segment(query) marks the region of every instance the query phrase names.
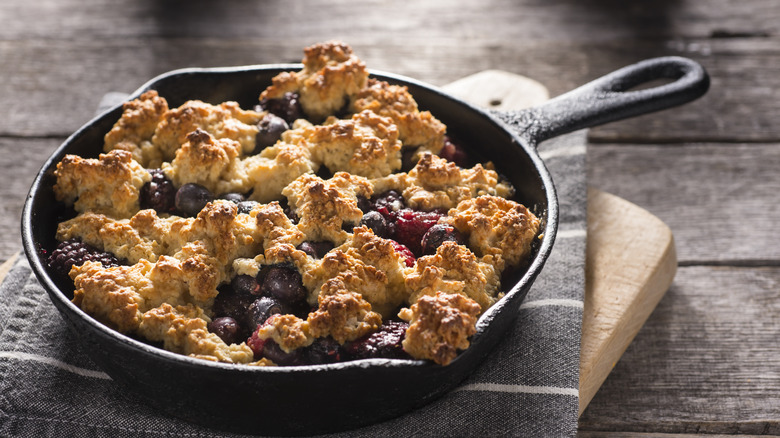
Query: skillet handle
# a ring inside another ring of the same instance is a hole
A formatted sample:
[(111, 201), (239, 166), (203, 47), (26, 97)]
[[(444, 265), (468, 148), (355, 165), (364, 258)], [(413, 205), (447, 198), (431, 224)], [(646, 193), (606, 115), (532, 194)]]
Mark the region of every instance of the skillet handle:
[[(497, 116), (517, 129), (520, 136), (534, 145), (548, 139), (573, 131), (664, 109), (690, 102), (704, 95), (709, 87), (709, 76), (703, 67), (695, 61), (680, 57), (661, 57), (647, 60), (622, 68), (535, 107), (515, 112), (497, 112)], [(650, 88), (628, 91), (635, 87), (658, 79), (672, 79), (672, 82)]]

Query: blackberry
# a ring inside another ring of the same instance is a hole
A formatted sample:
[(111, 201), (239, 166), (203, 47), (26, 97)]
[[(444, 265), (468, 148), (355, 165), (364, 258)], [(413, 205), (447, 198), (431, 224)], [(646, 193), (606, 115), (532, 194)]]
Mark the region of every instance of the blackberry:
[(345, 350), (351, 359), (383, 358), (407, 359), (411, 357), (403, 350), (402, 342), (409, 324), (401, 321), (385, 321), (377, 332), (372, 333), (349, 343), (345, 345)]
[(67, 277), (73, 265), (79, 266), (88, 261), (96, 261), (101, 263), (105, 267), (118, 266), (122, 263), (112, 254), (98, 249), (76, 238), (60, 242), (47, 259), (47, 266), (58, 275)]
[(310, 364), (325, 364), (338, 362), (342, 360), (343, 350), (340, 344), (331, 337), (324, 338), (317, 338), (310, 346), (305, 349), (304, 354), (306, 358), (306, 362)]
[(398, 192), (394, 190), (390, 190), (383, 193), (372, 197), (371, 202), (373, 204), (373, 208), (387, 217), (393, 213), (406, 207), (403, 196)]
[(141, 189), (139, 195), (139, 200), (141, 209), (153, 209), (159, 213), (175, 213), (175, 198), (177, 190), (174, 186), (172, 181), (166, 177), (162, 169), (148, 169), (152, 177), (151, 181), (144, 184)]
[(303, 111), (299, 100), (299, 96), (297, 93), (287, 92), (281, 98), (269, 99), (262, 99), (259, 104), (259, 108), (260, 112), (264, 110), (284, 119), (290, 126), (294, 121), (303, 117)]

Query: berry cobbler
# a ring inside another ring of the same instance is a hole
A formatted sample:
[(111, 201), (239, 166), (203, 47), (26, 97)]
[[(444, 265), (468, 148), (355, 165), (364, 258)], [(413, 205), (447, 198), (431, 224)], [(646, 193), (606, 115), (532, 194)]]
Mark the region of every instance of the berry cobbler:
[(428, 111), (421, 111), (407, 88), (371, 78), (364, 63), (343, 43), (327, 42), (304, 49), (303, 70), (278, 74), (250, 109), (233, 102), (214, 104), (193, 100), (173, 109), (154, 89), (123, 105), (122, 115), (105, 137), (103, 153), (92, 159), (67, 154), (56, 167), (55, 198), (75, 212), (57, 226), (57, 245), (48, 255), (49, 271), (74, 285), (73, 302), (87, 313), (113, 329), (177, 353), (208, 360), (258, 366), (309, 365), (370, 358), (420, 359), (446, 365), (468, 346), (479, 316), (502, 296), (501, 274), (526, 266), (541, 223), (533, 213), (513, 199), (515, 189), (494, 170), (492, 163), (472, 164), (474, 157), (448, 135), (446, 126)]

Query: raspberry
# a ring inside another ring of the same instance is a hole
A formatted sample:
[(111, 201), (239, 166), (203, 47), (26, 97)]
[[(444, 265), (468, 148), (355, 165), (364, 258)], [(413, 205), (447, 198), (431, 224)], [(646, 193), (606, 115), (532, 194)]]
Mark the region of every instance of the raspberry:
[(88, 261), (96, 261), (101, 263), (105, 267), (118, 266), (122, 263), (112, 254), (98, 249), (77, 239), (72, 239), (59, 243), (47, 260), (47, 265), (51, 269), (58, 275), (67, 277), (73, 265), (78, 266)]
[(393, 358), (402, 359), (411, 357), (403, 350), (402, 342), (409, 324), (399, 321), (386, 321), (377, 331), (345, 345), (345, 349), (352, 359), (379, 358)]
[(422, 247), (422, 239), (425, 234), (443, 215), (437, 211), (425, 212), (408, 209), (404, 209), (396, 212), (395, 232), (394, 236), (395, 240), (409, 248), (416, 257), (421, 256), (423, 252)]
[(139, 195), (139, 200), (141, 209), (153, 209), (159, 213), (173, 213), (175, 210), (175, 203), (176, 189), (171, 180), (167, 178), (161, 169), (151, 169), (148, 170), (152, 177), (151, 181), (144, 184), (141, 189)]
[(396, 252), (404, 258), (405, 263), (407, 267), (411, 267), (415, 265), (416, 259), (413, 253), (407, 247), (400, 243), (394, 240), (391, 240), (391, 244), (392, 243)]
[(263, 353), (266, 340), (260, 338), (256, 329), (246, 341), (247, 347), (248, 345), (253, 352), (254, 360), (258, 360), (263, 357)]

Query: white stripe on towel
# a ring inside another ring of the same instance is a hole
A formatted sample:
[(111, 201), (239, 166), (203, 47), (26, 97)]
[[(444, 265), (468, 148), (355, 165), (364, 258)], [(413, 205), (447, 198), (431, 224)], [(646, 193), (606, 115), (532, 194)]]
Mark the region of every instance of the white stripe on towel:
[(105, 373), (100, 371), (91, 370), (78, 367), (69, 364), (52, 358), (20, 352), (12, 352), (7, 351), (3, 352), (0, 352), (0, 358), (6, 358), (38, 362), (53, 366), (72, 373), (87, 377), (103, 379), (110, 379), (112, 378)]
[(577, 145), (548, 150), (540, 151), (539, 155), (543, 160), (547, 160), (552, 158), (561, 157), (567, 157), (571, 156), (582, 155), (586, 153), (586, 145), (582, 144), (577, 144)]
[(567, 238), (586, 237), (588, 232), (584, 229), (572, 229), (570, 230), (559, 230), (556, 237), (562, 239)]
[(482, 391), (493, 392), (516, 393), (543, 394), (564, 395), (578, 397), (580, 391), (576, 388), (565, 388), (549, 386), (535, 386), (511, 384), (477, 383), (473, 384), (468, 384), (457, 388), (456, 391)]
[(542, 300), (537, 300), (526, 302), (521, 305), (519, 309), (528, 309), (541, 307), (548, 306), (559, 306), (563, 307), (584, 308), (584, 304), (583, 301), (576, 300), (572, 299), (540, 299)]

